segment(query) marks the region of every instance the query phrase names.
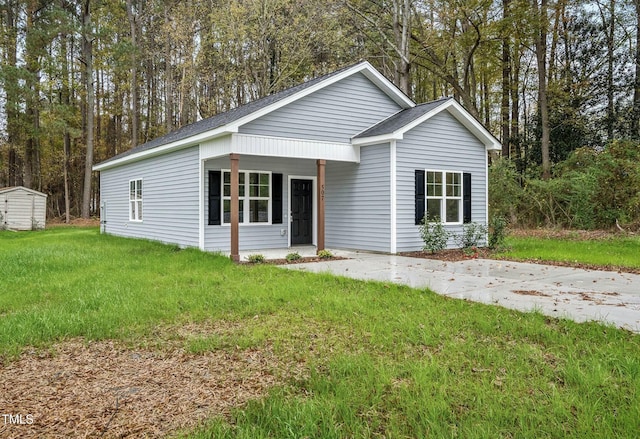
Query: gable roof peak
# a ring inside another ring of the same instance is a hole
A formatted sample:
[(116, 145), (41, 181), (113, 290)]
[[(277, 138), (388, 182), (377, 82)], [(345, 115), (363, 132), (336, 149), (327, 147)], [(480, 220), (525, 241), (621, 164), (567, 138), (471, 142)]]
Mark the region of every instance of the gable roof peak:
[(400, 111), (358, 134), (351, 139), (354, 144), (365, 145), (395, 140), (402, 139), (405, 133), (439, 113), (446, 110), (479, 139), (485, 146), (487, 150), (501, 150), (500, 142), (474, 117), (467, 111), (452, 97), (444, 97), (437, 100), (424, 103)]
[(184, 126), (108, 159), (94, 166), (94, 170), (99, 170), (136, 159), (140, 158), (149, 154), (156, 154), (177, 148), (189, 146), (222, 135), (237, 132), (239, 127), (314, 92), (357, 73), (361, 73), (384, 92), (402, 108), (411, 108), (416, 104), (390, 81), (379, 72), (367, 60), (360, 60), (359, 62), (345, 66), (327, 74), (316, 77), (297, 85), (238, 106), (229, 110)]

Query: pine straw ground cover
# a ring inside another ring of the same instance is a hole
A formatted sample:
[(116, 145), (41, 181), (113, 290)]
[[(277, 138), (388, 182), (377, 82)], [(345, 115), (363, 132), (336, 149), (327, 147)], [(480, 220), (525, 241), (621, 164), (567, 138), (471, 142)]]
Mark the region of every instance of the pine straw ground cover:
[(249, 400), (264, 396), (268, 388), (283, 380), (275, 374), (285, 367), (268, 348), (239, 350), (235, 352), (217, 351), (198, 354), (187, 353), (183, 350), (152, 350), (130, 349), (113, 340), (92, 342), (75, 339), (53, 345), (50, 352), (29, 351), (0, 371), (0, 406), (5, 414), (30, 414), (33, 423), (21, 425), (0, 425), (0, 438), (69, 438), (160, 437), (176, 430), (195, 427), (207, 418), (228, 414), (231, 408), (241, 406)]

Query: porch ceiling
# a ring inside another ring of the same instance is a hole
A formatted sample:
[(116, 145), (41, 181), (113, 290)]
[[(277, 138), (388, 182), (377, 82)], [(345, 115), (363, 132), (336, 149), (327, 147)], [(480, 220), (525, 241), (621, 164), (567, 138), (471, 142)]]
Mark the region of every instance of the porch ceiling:
[(203, 142), (200, 146), (200, 159), (202, 160), (224, 156), (234, 153), (245, 155), (294, 158), (305, 159), (338, 161), (360, 163), (360, 147), (347, 143), (325, 142), (321, 141), (261, 136), (236, 133), (225, 137)]

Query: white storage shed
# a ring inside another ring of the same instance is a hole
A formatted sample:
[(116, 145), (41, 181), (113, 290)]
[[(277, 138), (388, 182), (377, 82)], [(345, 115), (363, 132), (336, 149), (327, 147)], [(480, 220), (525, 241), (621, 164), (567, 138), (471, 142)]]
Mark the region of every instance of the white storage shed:
[(41, 229), (45, 227), (46, 219), (46, 203), (47, 195), (43, 193), (27, 188), (20, 186), (12, 187), (0, 188), (0, 229), (19, 230), (28, 230)]

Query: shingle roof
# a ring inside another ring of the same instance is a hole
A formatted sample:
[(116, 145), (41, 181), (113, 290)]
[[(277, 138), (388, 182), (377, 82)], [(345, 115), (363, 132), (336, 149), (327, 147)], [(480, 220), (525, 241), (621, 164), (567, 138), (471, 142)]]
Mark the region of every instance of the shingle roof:
[(349, 69), (360, 63), (356, 63), (345, 67), (325, 75), (320, 76), (295, 86), (240, 106), (233, 109), (199, 121), (182, 127), (163, 136), (154, 139), (108, 159), (100, 163), (101, 165), (126, 156), (151, 149), (209, 131), (231, 123), (240, 119), (248, 115), (328, 79), (339, 74), (344, 71)]
[(375, 125), (358, 134), (353, 138), (360, 138), (373, 137), (393, 133), (429, 112), (450, 100), (454, 98), (450, 97), (447, 97), (426, 103), (417, 105), (414, 107), (402, 110), (394, 114)]

